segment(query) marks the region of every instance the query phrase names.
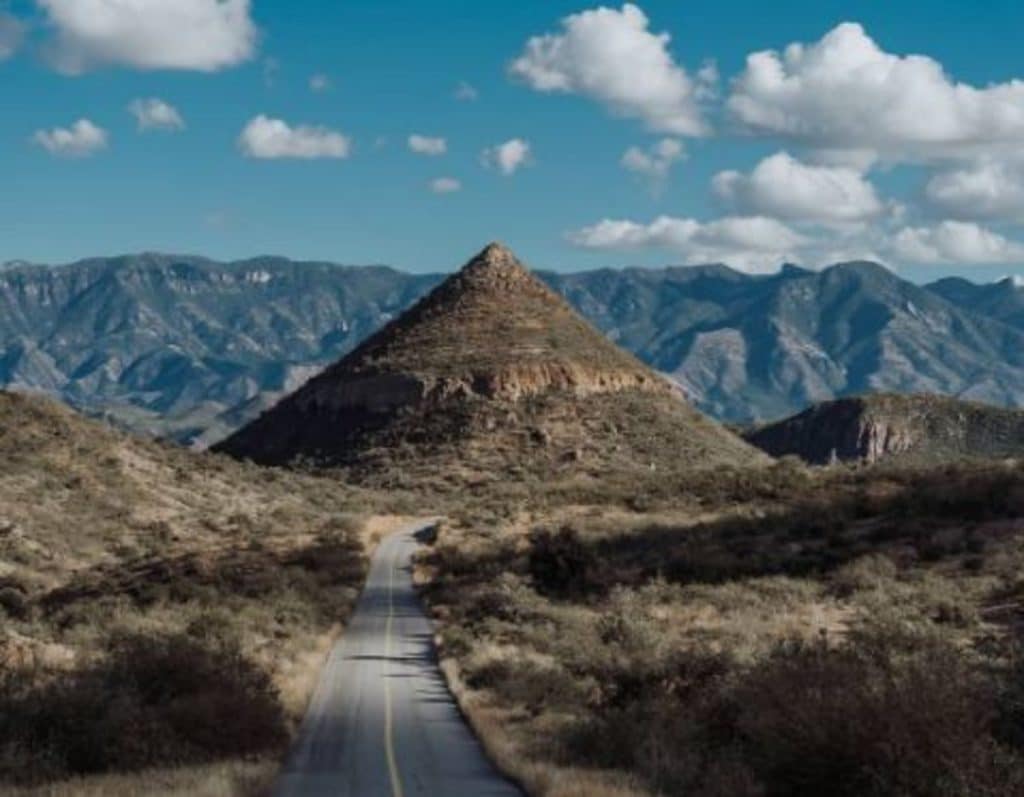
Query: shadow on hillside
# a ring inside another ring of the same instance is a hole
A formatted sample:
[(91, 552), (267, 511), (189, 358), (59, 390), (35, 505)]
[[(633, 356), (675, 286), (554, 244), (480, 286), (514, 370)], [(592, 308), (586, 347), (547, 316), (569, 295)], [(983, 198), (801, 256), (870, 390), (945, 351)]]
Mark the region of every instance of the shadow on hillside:
[(570, 527), (554, 531), (539, 529), (532, 533), (527, 550), (517, 549), (512, 540), (490, 546), (486, 554), (473, 554), (442, 543), (430, 554), (445, 576), (428, 590), (457, 593), (460, 584), (484, 583), (510, 570), (529, 574), (536, 590), (551, 597), (577, 601), (600, 597), (616, 586), (638, 586), (658, 577), (677, 584), (719, 584), (733, 580), (780, 575), (798, 577), (824, 576), (863, 556), (882, 553), (903, 566), (977, 556), (1014, 529), (992, 521), (1024, 517), (1024, 468), (998, 465), (924, 470), (871, 470), (822, 481), (801, 498), (788, 498), (765, 508), (690, 526), (651, 525), (596, 538)]
[(991, 521), (1024, 517), (1024, 469), (994, 466), (984, 468), (880, 473), (876, 483), (868, 479), (851, 485), (837, 485), (804, 499), (752, 515), (735, 515), (685, 528), (654, 525), (611, 538), (585, 543), (579, 555), (591, 559), (590, 591), (600, 591), (614, 585), (637, 585), (659, 575), (674, 583), (716, 584), (737, 579), (780, 575), (798, 577), (825, 575), (865, 555), (884, 553), (898, 564), (930, 563), (982, 553), (991, 542), (1008, 532)]
[(310, 622), (327, 623), (343, 620), (348, 607), (328, 600), (325, 591), (338, 587), (359, 588), (365, 576), (366, 560), (361, 543), (352, 535), (324, 535), (311, 544), (297, 549), (281, 550), (252, 545), (245, 549), (226, 548), (216, 551), (191, 552), (166, 558), (150, 558), (124, 563), (114, 567), (102, 566), (80, 574), (70, 583), (44, 595), (37, 601), (42, 611), (52, 617), (64, 614), (71, 620), (92, 606), (118, 598), (127, 598), (140, 607), (196, 602), (218, 605), (226, 599), (272, 601), (276, 595), (287, 594), (291, 603), (296, 600), (308, 610)]

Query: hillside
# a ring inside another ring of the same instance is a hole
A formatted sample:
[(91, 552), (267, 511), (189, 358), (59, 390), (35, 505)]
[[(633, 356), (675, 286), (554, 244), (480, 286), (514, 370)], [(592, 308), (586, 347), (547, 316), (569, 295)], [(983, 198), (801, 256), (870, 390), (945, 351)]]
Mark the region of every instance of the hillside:
[(682, 460), (699, 467), (746, 459), (752, 453), (741, 441), (689, 407), (672, 385), (597, 332), (501, 245), (492, 244), (415, 306), (258, 419), (218, 445), (217, 450), (265, 464), (308, 462), (368, 469), (417, 467), (442, 461), (490, 475), (515, 469), (546, 473), (565, 465), (593, 470), (650, 468)]
[[(291, 473), (265, 471), (224, 458), (128, 437), (46, 399), (0, 392), (0, 671), (0, 793), (13, 784), (52, 784), (38, 794), (243, 794), (270, 778), (312, 687), (323, 651), (351, 608), (365, 573), (364, 536), (372, 529), (363, 513), (373, 511), (374, 497), (337, 483)], [(51, 785), (74, 775), (120, 774), (65, 788)], [(181, 767), (173, 773), (141, 772), (151, 767)]]
[[(266, 257), (226, 264), (187, 256), (140, 255), (86, 261), (59, 267), (20, 265), (0, 269), (0, 386), (41, 391), (130, 429), (201, 445), (216, 441), (249, 421), (402, 312), (442, 280), (440, 275), (412, 275), (381, 267), (350, 267)], [(1022, 290), (1008, 280), (988, 286), (947, 279), (923, 289), (871, 263), (840, 264), (817, 274), (791, 266), (774, 275), (750, 276), (722, 266), (603, 270), (572, 274), (538, 275), (613, 341), (681, 385), (699, 409), (720, 419), (745, 423), (790, 415), (817, 401), (875, 391), (940, 393), (1009, 406), (1024, 405)]]
[(773, 456), (795, 455), (813, 464), (826, 464), (832, 461), (857, 461), (870, 463), (892, 459), (930, 465), (967, 459), (1010, 458), (1024, 456), (1024, 410), (1013, 410), (937, 396), (879, 394), (821, 403), (793, 417), (759, 428), (746, 436), (750, 442)]

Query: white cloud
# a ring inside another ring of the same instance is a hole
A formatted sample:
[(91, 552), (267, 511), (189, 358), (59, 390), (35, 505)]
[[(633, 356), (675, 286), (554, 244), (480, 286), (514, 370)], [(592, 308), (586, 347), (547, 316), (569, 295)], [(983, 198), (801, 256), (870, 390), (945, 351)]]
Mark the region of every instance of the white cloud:
[(431, 137), (417, 134), (413, 134), (408, 137), (407, 143), (410, 150), (415, 153), (428, 156), (439, 156), (445, 154), (447, 150), (447, 143), (444, 137)]
[(485, 166), (496, 166), (504, 175), (509, 176), (515, 173), (518, 169), (532, 161), (531, 145), (525, 140), (518, 138), (514, 138), (503, 143), (487, 149), (482, 153), (481, 159)]
[(922, 227), (907, 227), (893, 234), (886, 242), (886, 247), (894, 259), (901, 262), (920, 264), (991, 264), (1024, 263), (1024, 245), (971, 222), (946, 220), (934, 226)]
[(6, 60), (14, 55), (20, 46), (25, 32), (25, 26), (15, 16), (0, 11), (0, 61)]
[(330, 77), (321, 73), (312, 75), (309, 79), (309, 89), (315, 93), (321, 93), (329, 91), (333, 85)]
[(969, 167), (942, 172), (933, 176), (925, 186), (925, 196), (928, 202), (948, 217), (959, 219), (998, 219), (1024, 221), (1024, 167), (1019, 164), (991, 161), (975, 164)]
[(811, 242), (804, 236), (776, 220), (762, 217), (727, 217), (708, 222), (700, 222), (694, 219), (662, 216), (647, 224), (624, 220), (607, 219), (569, 234), (568, 239), (578, 246), (594, 249), (629, 249), (650, 247), (668, 249), (681, 255), (689, 262), (722, 262), (752, 272), (770, 272), (786, 261), (799, 260), (801, 253)]
[(671, 37), (666, 33), (656, 34), (648, 31), (649, 19), (638, 6), (627, 2), (620, 10), (601, 7), (568, 16), (562, 20), (563, 31), (533, 37), (527, 41), (523, 53), (509, 65), (510, 74), (540, 92), (578, 94), (596, 100), (617, 116), (641, 119), (651, 131), (684, 136), (699, 136), (708, 132), (699, 104), (701, 89), (674, 60), (668, 48)]
[(858, 171), (844, 167), (806, 165), (783, 151), (762, 160), (748, 176), (735, 171), (721, 172), (712, 179), (713, 190), (719, 197), (743, 213), (768, 216), (798, 222), (843, 223), (867, 221), (880, 215), (884, 208), (873, 187)]
[(453, 93), (454, 99), (465, 102), (472, 102), (479, 99), (479, 92), (473, 85), (463, 80), (458, 83)]
[(259, 34), (250, 14), (250, 0), (37, 0), (56, 34), (49, 46), (50, 57), (58, 69), (69, 74), (78, 74), (93, 68), (107, 65), (149, 69), (171, 69), (210, 72), (239, 64), (253, 56)]
[(891, 231), (876, 225), (860, 227), (852, 231), (814, 236), (767, 217), (724, 217), (707, 223), (687, 218), (662, 216), (647, 224), (626, 220), (605, 220), (568, 234), (568, 239), (580, 247), (602, 250), (652, 248), (664, 249), (677, 253), (688, 263), (719, 262), (753, 273), (773, 272), (784, 262), (794, 262), (816, 269), (849, 260), (866, 260), (903, 265), (983, 265), (1024, 263), (1024, 245), (976, 224), (949, 220), (931, 226), (903, 227)]
[(664, 138), (645, 150), (638, 147), (630, 147), (624, 154), (620, 162), (623, 168), (627, 170), (650, 179), (656, 187), (666, 179), (673, 165), (685, 158), (685, 147), (680, 140), (672, 138)]
[(33, 141), (53, 155), (77, 158), (88, 157), (107, 147), (108, 141), (108, 133), (87, 119), (80, 119), (68, 128), (55, 128), (51, 130), (38, 130), (33, 137)]
[(430, 183), (430, 190), (436, 194), (445, 194), (454, 193), (460, 191), (462, 187), (461, 182), (455, 178), (447, 177), (441, 177), (434, 180)]
[(137, 99), (130, 104), (129, 110), (135, 118), (140, 131), (153, 130), (177, 131), (185, 129), (185, 122), (176, 108), (161, 99), (155, 98)]
[(748, 55), (745, 71), (734, 81), (727, 105), (731, 116), (749, 132), (786, 138), (814, 148), (833, 152), (856, 151), (861, 162), (873, 153), (890, 160), (923, 160), (942, 157), (962, 157), (997, 146), (1016, 147), (1024, 133), (1024, 82), (1016, 80), (980, 88), (954, 81), (934, 59), (921, 55), (898, 56), (883, 51), (857, 23), (843, 23), (813, 44), (790, 44), (783, 52), (763, 51)]
[(281, 120), (259, 115), (250, 121), (239, 136), (238, 145), (243, 154), (248, 157), (266, 159), (294, 158), (298, 159), (347, 158), (351, 150), (351, 139), (342, 133), (320, 126), (301, 126), (293, 127)]

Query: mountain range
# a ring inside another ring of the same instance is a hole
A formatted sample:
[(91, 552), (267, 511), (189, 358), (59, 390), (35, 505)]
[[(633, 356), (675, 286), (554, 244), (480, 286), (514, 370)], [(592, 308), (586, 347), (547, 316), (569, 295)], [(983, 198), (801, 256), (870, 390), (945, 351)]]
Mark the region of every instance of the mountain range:
[[(59, 267), (14, 263), (0, 269), (0, 386), (48, 393), (90, 414), (100, 415), (136, 431), (203, 445), (227, 435), (348, 351), (437, 286), (445, 275), (404, 273), (384, 266), (350, 266), (264, 257), (224, 264), (198, 257), (147, 254), (87, 260)], [(720, 420), (741, 423), (771, 420), (795, 413), (814, 402), (867, 392), (938, 393), (1009, 406), (1024, 406), (1024, 287), (1010, 279), (984, 286), (954, 278), (919, 287), (875, 263), (841, 263), (817, 273), (789, 265), (773, 275), (748, 275), (721, 265), (540, 274), (541, 278), (609, 338), (679, 384), (697, 407)]]

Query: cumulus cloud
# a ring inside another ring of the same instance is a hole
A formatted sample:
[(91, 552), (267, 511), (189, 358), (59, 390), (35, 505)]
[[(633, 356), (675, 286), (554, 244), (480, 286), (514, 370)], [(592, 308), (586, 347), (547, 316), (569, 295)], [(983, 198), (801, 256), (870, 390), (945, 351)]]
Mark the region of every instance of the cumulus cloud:
[(428, 156), (439, 156), (447, 153), (447, 143), (445, 138), (441, 137), (433, 137), (417, 134), (413, 134), (408, 137), (407, 143), (410, 150), (415, 153)]
[(503, 175), (509, 176), (515, 173), (521, 167), (529, 164), (532, 160), (531, 145), (526, 140), (515, 138), (495, 146), (484, 150), (481, 156), (481, 161), (487, 166), (493, 166), (499, 169)]
[(833, 161), (852, 151), (862, 163), (873, 154), (891, 160), (919, 160), (944, 157), (962, 157), (996, 146), (1015, 147), (1024, 133), (1024, 82), (1016, 80), (980, 88), (954, 81), (936, 60), (924, 55), (895, 55), (883, 51), (858, 23), (843, 23), (812, 44), (791, 43), (783, 52), (764, 51), (751, 54), (741, 75), (734, 81), (727, 105), (731, 117), (750, 133), (782, 137), (830, 153)]
[(628, 249), (654, 247), (670, 250), (682, 256), (689, 262), (722, 262), (752, 272), (771, 272), (783, 262), (798, 259), (810, 242), (805, 236), (776, 220), (763, 217), (727, 217), (708, 222), (702, 222), (689, 218), (662, 216), (647, 224), (626, 220), (607, 219), (568, 234), (569, 241), (579, 246), (592, 249)]
[(430, 190), (436, 194), (448, 194), (457, 192), (461, 190), (462, 186), (460, 181), (454, 178), (448, 177), (440, 177), (430, 182)]
[(270, 118), (260, 114), (248, 123), (239, 137), (238, 144), (242, 153), (248, 157), (262, 159), (288, 159), (347, 158), (351, 150), (351, 139), (342, 133), (321, 126), (291, 126), (283, 120)]
[(135, 117), (139, 131), (155, 130), (176, 131), (182, 130), (186, 127), (184, 120), (176, 108), (161, 99), (155, 98), (137, 99), (130, 104), (129, 111)]
[(38, 130), (33, 137), (34, 143), (56, 156), (79, 158), (91, 156), (108, 146), (108, 133), (87, 119), (80, 119), (68, 128), (56, 128), (49, 130)]
[(236, 65), (249, 59), (256, 49), (258, 32), (250, 13), (251, 0), (37, 0), (55, 34), (47, 49), (52, 62), (62, 72), (73, 74), (108, 65), (147, 69), (171, 69), (210, 72)]
[(895, 260), (908, 263), (925, 264), (999, 264), (1024, 262), (1024, 245), (971, 222), (947, 220), (933, 226), (907, 227), (893, 234), (887, 242), (887, 248)]
[(674, 164), (685, 158), (685, 147), (680, 140), (672, 138), (664, 138), (646, 149), (631, 146), (624, 154), (620, 162), (623, 168), (634, 173), (648, 178), (657, 186), (665, 180)]
[[(540, 92), (577, 94), (596, 100), (618, 117), (641, 119), (651, 131), (682, 136), (700, 136), (709, 132), (699, 105), (703, 87), (677, 64), (669, 50), (671, 37), (666, 33), (655, 34), (650, 31), (648, 18), (638, 6), (627, 2), (620, 9), (601, 7), (571, 15), (562, 19), (562, 31), (533, 37), (528, 40), (521, 55), (509, 64), (510, 75)], [(715, 77), (713, 71), (703, 73), (706, 79)]]
[(932, 225), (895, 227), (873, 225), (838, 234), (818, 235), (791, 227), (775, 219), (756, 216), (730, 216), (707, 222), (663, 215), (650, 223), (607, 219), (567, 234), (567, 238), (578, 247), (602, 250), (654, 248), (675, 252), (687, 263), (720, 262), (753, 273), (774, 272), (783, 262), (793, 262), (816, 268), (851, 260), (870, 260), (897, 265), (984, 265), (1024, 263), (1024, 244), (974, 223), (948, 220)]
[(959, 169), (954, 169), (938, 173), (929, 180), (925, 188), (925, 196), (929, 204), (948, 217), (959, 219), (1024, 221), (1024, 165), (1006, 162), (983, 162)]
[(762, 160), (748, 176), (735, 171), (723, 171), (713, 178), (712, 187), (718, 197), (743, 213), (766, 216), (798, 222), (838, 223), (861, 222), (877, 217), (885, 209), (871, 183), (859, 172), (850, 168), (804, 164), (783, 151)]
[(329, 91), (332, 87), (332, 81), (327, 75), (320, 73), (312, 75), (309, 79), (309, 89), (315, 93), (321, 93)]
[(479, 99), (479, 92), (473, 85), (463, 80), (458, 83), (453, 93), (454, 99), (464, 102), (472, 102)]
[(25, 27), (15, 16), (0, 11), (0, 61), (6, 60), (14, 55), (20, 46), (24, 36)]

